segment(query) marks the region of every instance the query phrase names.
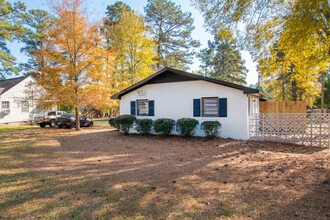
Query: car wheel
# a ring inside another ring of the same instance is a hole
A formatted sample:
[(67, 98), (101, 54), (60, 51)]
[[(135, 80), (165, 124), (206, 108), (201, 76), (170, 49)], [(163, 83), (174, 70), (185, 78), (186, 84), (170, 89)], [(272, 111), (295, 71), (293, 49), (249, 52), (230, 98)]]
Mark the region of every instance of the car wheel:
[(88, 124), (88, 128), (89, 127), (93, 126), (93, 122), (89, 122)]
[(55, 120), (50, 120), (50, 122), (49, 126), (51, 127), (55, 127), (56, 123), (55, 124)]
[(71, 123), (70, 126), (71, 130), (72, 129), (76, 127), (75, 123)]
[(46, 126), (46, 124), (42, 123), (38, 125), (42, 128), (45, 128)]

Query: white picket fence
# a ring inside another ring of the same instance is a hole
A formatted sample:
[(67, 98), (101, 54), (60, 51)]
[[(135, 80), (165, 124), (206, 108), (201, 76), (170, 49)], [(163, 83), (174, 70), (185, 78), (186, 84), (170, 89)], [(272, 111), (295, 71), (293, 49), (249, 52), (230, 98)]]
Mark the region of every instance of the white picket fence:
[(249, 125), (250, 135), (250, 140), (263, 141), (268, 141), (283, 142), (299, 144), (309, 146), (326, 147), (330, 147), (330, 113), (256, 113), (250, 115)]

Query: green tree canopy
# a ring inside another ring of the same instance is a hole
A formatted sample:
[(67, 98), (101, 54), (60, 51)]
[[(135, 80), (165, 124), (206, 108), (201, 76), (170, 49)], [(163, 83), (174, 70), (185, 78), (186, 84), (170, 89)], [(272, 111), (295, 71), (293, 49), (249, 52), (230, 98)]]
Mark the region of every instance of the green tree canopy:
[(132, 10), (130, 6), (126, 4), (121, 1), (117, 1), (112, 5), (108, 5), (106, 9), (106, 21), (109, 25), (111, 24), (115, 24), (120, 21), (121, 13), (126, 11), (127, 12), (131, 12)]
[(22, 20), (24, 17), (25, 5), (21, 2), (17, 2), (12, 4), (4, 0), (0, 0), (0, 78), (4, 78), (12, 73), (17, 73), (18, 69), (15, 63), (16, 59), (11, 55), (10, 51), (7, 46), (7, 43), (21, 38), (22, 34), (24, 34), (26, 30), (22, 25)]
[(47, 44), (46, 46), (45, 41), (47, 33), (54, 22), (54, 17), (46, 11), (38, 9), (33, 9), (28, 11), (27, 15), (24, 22), (27, 26), (28, 30), (24, 37), (23, 37), (22, 41), (26, 45), (20, 50), (29, 56), (28, 62), (28, 67), (27, 72), (33, 74), (36, 78), (39, 74), (37, 69), (45, 64), (44, 58), (36, 53), (41, 53), (47, 49)]
[(244, 66), (245, 62), (242, 58), (240, 53), (236, 44), (236, 40), (232, 38), (232, 34), (225, 36), (221, 34), (217, 34), (214, 38), (214, 41), (208, 41), (208, 48), (202, 49), (198, 56), (200, 58), (202, 65), (200, 66), (202, 70), (203, 74), (209, 77), (223, 80), (234, 83), (245, 85), (246, 83), (246, 75), (248, 71), (246, 67)]
[(187, 65), (192, 63), (192, 59), (195, 53), (194, 48), (199, 47), (201, 42), (193, 39), (191, 35), (194, 28), (192, 14), (189, 12), (183, 12), (180, 6), (169, 0), (148, 0), (147, 6), (145, 7), (146, 19), (152, 28), (152, 33), (155, 39), (157, 55), (157, 68), (167, 66), (185, 69)]
[(120, 21), (121, 15), (124, 12), (131, 12), (132, 10), (130, 6), (120, 1), (116, 1), (113, 5), (108, 5), (105, 12), (106, 16), (103, 20), (102, 32), (106, 39), (108, 49), (109, 48), (111, 48), (113, 43), (114, 33), (114, 26)]

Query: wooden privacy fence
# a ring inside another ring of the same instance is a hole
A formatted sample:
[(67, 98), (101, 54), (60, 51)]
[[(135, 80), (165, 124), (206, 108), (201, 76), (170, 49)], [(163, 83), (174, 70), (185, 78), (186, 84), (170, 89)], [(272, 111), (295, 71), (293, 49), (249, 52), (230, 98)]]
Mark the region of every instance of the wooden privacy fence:
[(304, 101), (295, 101), (275, 102), (269, 102), (265, 101), (267, 102), (260, 102), (260, 113), (306, 113), (306, 102)]
[(249, 122), (250, 140), (263, 141), (271, 141), (292, 143), (304, 145), (309, 146), (326, 147), (330, 147), (329, 139), (330, 139), (330, 113), (258, 113), (254, 113), (256, 114), (251, 114)]

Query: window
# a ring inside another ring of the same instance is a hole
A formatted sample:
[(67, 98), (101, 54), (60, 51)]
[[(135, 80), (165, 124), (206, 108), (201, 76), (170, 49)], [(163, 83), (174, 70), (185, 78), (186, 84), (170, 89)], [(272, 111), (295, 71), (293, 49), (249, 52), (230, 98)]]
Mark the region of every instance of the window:
[(9, 110), (10, 104), (9, 106), (9, 101), (2, 101), (2, 105), (1, 106), (2, 110)]
[(218, 117), (219, 109), (219, 102), (217, 97), (209, 97), (205, 98), (202, 98), (202, 113), (203, 117)]
[(140, 116), (148, 116), (149, 114), (149, 103), (147, 99), (142, 99), (144, 100), (137, 100), (137, 115)]
[(29, 111), (29, 102), (27, 101), (21, 101), (21, 112), (24, 113), (28, 113)]

